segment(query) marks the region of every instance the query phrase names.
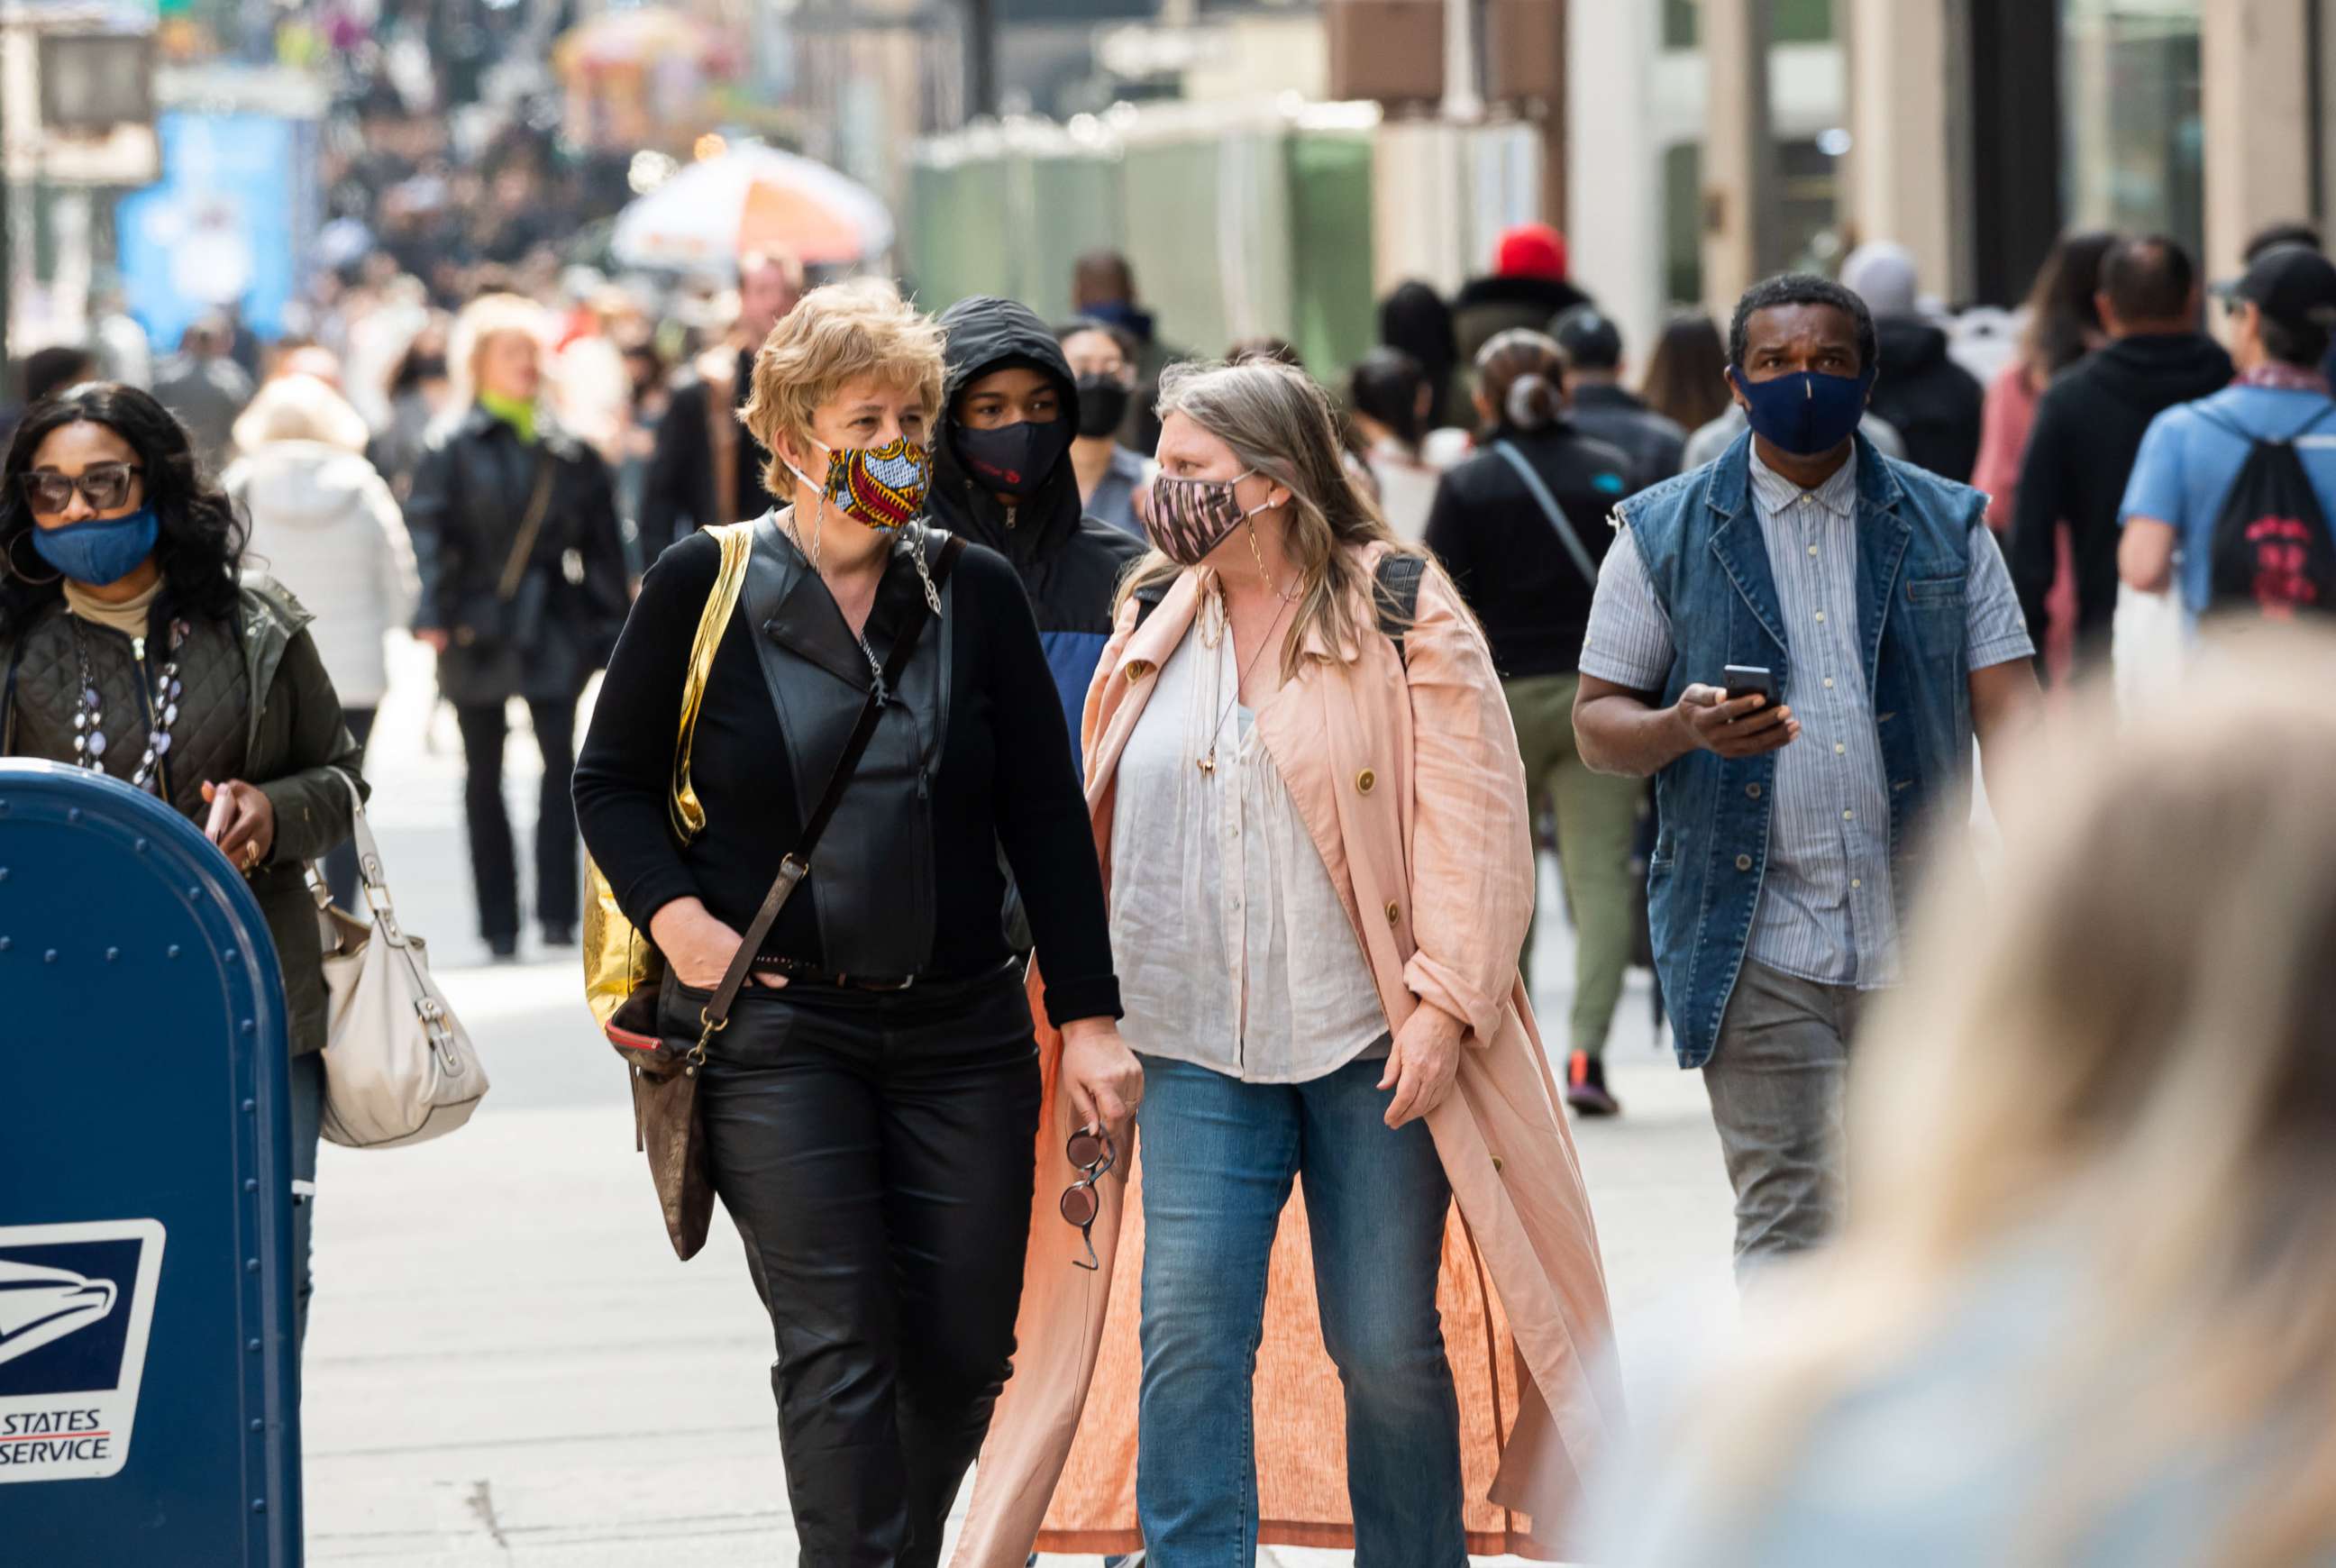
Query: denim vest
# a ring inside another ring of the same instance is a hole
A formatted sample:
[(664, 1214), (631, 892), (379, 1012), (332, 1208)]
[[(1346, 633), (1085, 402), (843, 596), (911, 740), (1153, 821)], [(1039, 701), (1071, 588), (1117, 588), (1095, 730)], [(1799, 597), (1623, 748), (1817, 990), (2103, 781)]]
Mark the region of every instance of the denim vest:
[[(1857, 436), (1857, 599), (1865, 676), (1891, 802), (1890, 853), (1901, 915), (1915, 877), (1909, 852), (1919, 849), (1923, 813), (1958, 794), (1971, 758), (1966, 585), (1971, 530), (1981, 525), (1984, 499), (1975, 491), (1883, 456), (1863, 435)], [(1657, 969), (1676, 1027), (1675, 1050), (1683, 1067), (1700, 1067), (1709, 1057), (1746, 953), (1766, 874), (1776, 767), (1775, 754), (1734, 760), (1697, 749), (1661, 771), (1655, 781), (1660, 834), (1650, 869), (1650, 911)], [(1640, 493), (1619, 506), (1669, 626), (1676, 656), (1661, 700), (1674, 704), (1689, 684), (1720, 685), (1727, 664), (1770, 667), (1783, 702), (1796, 698), (1776, 587), (1750, 486), (1751, 437), (1744, 435), (1713, 463)]]

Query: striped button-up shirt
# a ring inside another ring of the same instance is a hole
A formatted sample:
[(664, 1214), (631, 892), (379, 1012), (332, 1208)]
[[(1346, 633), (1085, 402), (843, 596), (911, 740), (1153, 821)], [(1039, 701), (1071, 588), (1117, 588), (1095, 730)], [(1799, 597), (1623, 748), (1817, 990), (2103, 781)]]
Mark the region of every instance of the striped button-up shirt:
[[(1751, 490), (1786, 631), (1791, 689), (1783, 695), (1801, 726), (1800, 738), (1777, 752), (1768, 862), (1747, 950), (1752, 960), (1800, 979), (1873, 990), (1898, 979), (1898, 934), (1889, 854), (1890, 809), (1885, 773), (1859, 647), (1856, 534), (1857, 481), (1855, 455), (1815, 491), (1806, 491), (1767, 468), (1755, 453), (1750, 465)], [(1580, 668), (1585, 673), (1639, 691), (1661, 690), (1669, 679), (1675, 653), (1669, 627), (1626, 527), (1604, 562)], [(1969, 668), (1975, 670), (2033, 655), (2017, 599), (1993, 535), (1979, 529), (1972, 537), (1967, 589)], [(1716, 684), (1718, 671), (1696, 675)]]

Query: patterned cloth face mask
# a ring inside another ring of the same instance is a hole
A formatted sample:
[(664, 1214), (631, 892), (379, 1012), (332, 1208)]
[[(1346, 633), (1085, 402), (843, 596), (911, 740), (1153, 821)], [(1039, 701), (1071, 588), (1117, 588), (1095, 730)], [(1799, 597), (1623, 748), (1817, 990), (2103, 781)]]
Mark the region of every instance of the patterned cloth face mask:
[(881, 531), (894, 531), (905, 527), (923, 514), (931, 475), (931, 455), (924, 445), (903, 435), (882, 446), (861, 449), (826, 448), (830, 456), (825, 483), (821, 484), (789, 463), (788, 467), (805, 484), (820, 490), (823, 502)]
[(1250, 469), (1228, 481), (1161, 476), (1152, 484), (1146, 529), (1155, 547), (1179, 565), (1189, 567), (1198, 565), (1247, 520), (1271, 508), (1270, 502), (1244, 511), (1237, 501), (1236, 485), (1257, 472)]

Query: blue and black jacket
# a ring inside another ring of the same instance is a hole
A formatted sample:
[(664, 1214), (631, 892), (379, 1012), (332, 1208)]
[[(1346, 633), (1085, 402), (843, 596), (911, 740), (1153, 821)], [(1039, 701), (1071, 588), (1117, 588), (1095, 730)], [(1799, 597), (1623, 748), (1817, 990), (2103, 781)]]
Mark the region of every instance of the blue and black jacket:
[(978, 296), (959, 302), (939, 318), (947, 335), (947, 367), (942, 412), (933, 444), (935, 472), (929, 508), (935, 523), (1000, 553), (1014, 566), (1032, 603), (1047, 659), (1076, 747), (1085, 695), (1111, 631), (1113, 601), (1121, 575), (1144, 550), (1142, 541), (1084, 514), (1068, 453), (1028, 499), (1010, 507), (971, 478), (955, 449), (956, 405), (966, 386), (992, 371), (1016, 366), (1035, 368), (1056, 381), (1061, 394), (1061, 418), (1076, 428), (1077, 404), (1075, 382), (1050, 327), (1018, 302)]

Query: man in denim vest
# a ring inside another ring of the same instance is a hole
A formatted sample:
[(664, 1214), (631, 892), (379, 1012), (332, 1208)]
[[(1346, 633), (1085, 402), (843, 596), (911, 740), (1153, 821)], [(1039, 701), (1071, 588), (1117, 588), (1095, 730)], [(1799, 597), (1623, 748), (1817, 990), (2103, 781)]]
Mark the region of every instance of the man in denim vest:
[[(1752, 428), (1715, 462), (1622, 502), (1593, 605), (1574, 715), (1582, 756), (1594, 769), (1655, 777), (1660, 827), (1649, 884), (1655, 953), (1682, 1067), (1702, 1068), (1737, 1201), (1738, 1270), (1820, 1243), (1843, 1213), (1841, 1096), (1851, 1041), (1865, 997), (1897, 981), (1903, 907), (1919, 878), (1931, 813), (1961, 813), (1973, 739), (1994, 745), (2033, 711), (2036, 690), (2025, 624), (1978, 492), (1881, 455), (1856, 430), (1880, 367), (1872, 317), (1857, 297), (1818, 277), (1789, 276), (1757, 284), (1739, 303), (1731, 329), (1729, 384)], [(1726, 697), (1727, 667), (1767, 668), (1777, 698)]]

